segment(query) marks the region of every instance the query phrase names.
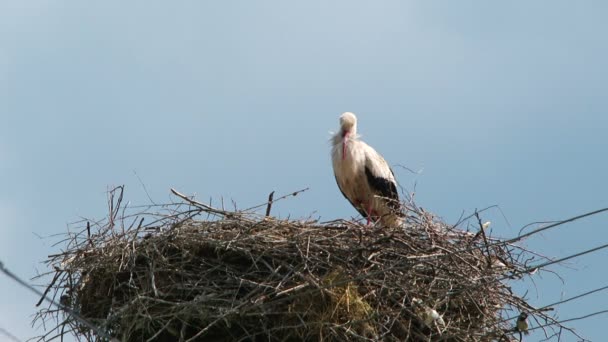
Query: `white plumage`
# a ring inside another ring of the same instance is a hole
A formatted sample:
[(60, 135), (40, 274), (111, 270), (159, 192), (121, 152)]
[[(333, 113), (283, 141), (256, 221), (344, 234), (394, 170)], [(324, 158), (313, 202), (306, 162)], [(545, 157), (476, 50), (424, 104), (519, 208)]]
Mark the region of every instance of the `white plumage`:
[(357, 133), (357, 118), (353, 113), (347, 112), (340, 115), (340, 130), (332, 137), (332, 159), (334, 174), (338, 185), (342, 193), (362, 216), (366, 217), (368, 221), (379, 221), (384, 226), (396, 226), (401, 224), (401, 216), (399, 199), (394, 175), (388, 164), (381, 155), (363, 141), (359, 140)]

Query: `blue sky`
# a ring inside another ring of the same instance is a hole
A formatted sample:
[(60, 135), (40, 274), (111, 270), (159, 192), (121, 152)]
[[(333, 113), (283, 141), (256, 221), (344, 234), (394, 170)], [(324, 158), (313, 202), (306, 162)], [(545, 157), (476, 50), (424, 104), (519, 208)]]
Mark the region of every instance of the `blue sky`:
[[(462, 213), (498, 203), (509, 222), (496, 210), (485, 215), (499, 236), (514, 236), (525, 223), (561, 219), (608, 205), (606, 194), (608, 110), (608, 4), (600, 1), (491, 2), (487, 1), (298, 1), (257, 1), (207, 2), (109, 1), (99, 2), (3, 1), (0, 5), (0, 221), (0, 261), (26, 279), (46, 268), (39, 262), (58, 250), (53, 239), (37, 238), (65, 231), (67, 224), (82, 217), (99, 218), (104, 216), (106, 188), (125, 183), (128, 198), (134, 205), (148, 202), (135, 171), (157, 203), (168, 200), (171, 186), (199, 197), (232, 200), (244, 208), (264, 201), (271, 190), (284, 193), (310, 186), (309, 192), (274, 206), (275, 214), (330, 219), (356, 215), (335, 186), (329, 158), (329, 131), (337, 129), (339, 115), (346, 110), (358, 113), (360, 134), (392, 163), (423, 171), (416, 175), (395, 167), (398, 182), (412, 192), (415, 186), (417, 203), (453, 223)], [(554, 267), (566, 281), (544, 275), (513, 287), (522, 293), (528, 289), (532, 304), (542, 305), (608, 284), (605, 262), (608, 253), (604, 251), (569, 262), (569, 268)], [(607, 216), (600, 216), (565, 226), (525, 242), (528, 247), (550, 256), (563, 256), (608, 242)], [(37, 333), (29, 326), (37, 298), (0, 276), (0, 326), (24, 339)], [(608, 297), (602, 293), (559, 308), (560, 319), (608, 309)], [(570, 324), (586, 337), (600, 341), (605, 334), (602, 328), (606, 315)]]

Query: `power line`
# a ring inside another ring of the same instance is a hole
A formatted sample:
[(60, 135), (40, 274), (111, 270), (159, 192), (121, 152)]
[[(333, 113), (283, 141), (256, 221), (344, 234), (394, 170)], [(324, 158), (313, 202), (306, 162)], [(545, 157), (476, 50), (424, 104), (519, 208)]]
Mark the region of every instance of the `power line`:
[(527, 233), (523, 234), (511, 239), (504, 241), (505, 244), (519, 241), (527, 237), (552, 228), (571, 222), (590, 216), (592, 216), (603, 212), (608, 211), (608, 208), (603, 208), (593, 211), (589, 212), (573, 217), (563, 220), (557, 222), (537, 229), (531, 231)]
[[(595, 293), (603, 291), (608, 289), (608, 285), (600, 287), (562, 300), (549, 304), (543, 306), (536, 309), (528, 310), (532, 313), (546, 311), (550, 311), (554, 309), (553, 307), (562, 304), (575, 300), (588, 296)], [(508, 321), (518, 318), (519, 315), (516, 316), (508, 317), (498, 321), (492, 325), (496, 325)], [(596, 313), (590, 316), (592, 316), (597, 314), (604, 313), (608, 310), (607, 310)], [(550, 324), (555, 324), (556, 320)], [(582, 318), (586, 318), (586, 316)], [(566, 322), (562, 321), (560, 322)]]
[(560, 324), (573, 321), (582, 320), (595, 316), (604, 314), (608, 314), (608, 310), (600, 310), (602, 311), (598, 311), (581, 316), (562, 320), (554, 322), (555, 323), (550, 323), (533, 327), (528, 330), (532, 331), (531, 330), (541, 329), (545, 327), (549, 327), (554, 325), (555, 324)]
[(4, 335), (10, 339), (15, 342), (21, 342), (21, 340), (15, 336), (5, 329), (4, 330), (1, 326), (0, 328), (0, 334), (3, 335)]
[(539, 309), (540, 310), (552, 307), (561, 304), (590, 295), (594, 293), (602, 291), (608, 289), (608, 285), (603, 287), (597, 288), (592, 290), (560, 301), (550, 304), (544, 306)]
[(608, 248), (608, 243), (600, 246), (585, 250), (581, 252), (569, 255), (564, 257), (539, 264), (531, 266), (519, 271), (515, 271), (511, 274), (498, 279), (501, 280), (511, 279), (515, 275), (525, 274), (529, 273), (531, 274), (538, 270), (542, 269), (548, 266), (579, 257), (584, 255), (593, 253), (598, 251), (604, 249)]
[(545, 267), (551, 265), (575, 258), (581, 256), (595, 252), (602, 249), (608, 248), (608, 244), (605, 244), (600, 246), (590, 249), (574, 254), (558, 259), (549, 261), (538, 265), (529, 267), (521, 272), (522, 273), (527, 273), (532, 271), (536, 269), (540, 269)]
[[(513, 238), (502, 240), (493, 241), (487, 245), (488, 247), (501, 246), (505, 246), (513, 243), (518, 242), (528, 237), (546, 230), (553, 228), (587, 217), (599, 214), (600, 213), (608, 211), (608, 207), (589, 212), (563, 220), (557, 222), (534, 230), (522, 235), (519, 235)], [(455, 251), (450, 254), (459, 253), (463, 253), (478, 249), (486, 246), (471, 246)]]
[(44, 294), (32, 286), (28, 284), (23, 280), (7, 269), (5, 268), (4, 264), (0, 259), (0, 272), (4, 273), (8, 277), (12, 279), (18, 283), (22, 286), (41, 297), (48, 302), (71, 315), (75, 319), (93, 331), (99, 336), (106, 339), (111, 342), (121, 342), (116, 338), (111, 338), (108, 333), (87, 320), (78, 314), (70, 308), (55, 301), (49, 298)]

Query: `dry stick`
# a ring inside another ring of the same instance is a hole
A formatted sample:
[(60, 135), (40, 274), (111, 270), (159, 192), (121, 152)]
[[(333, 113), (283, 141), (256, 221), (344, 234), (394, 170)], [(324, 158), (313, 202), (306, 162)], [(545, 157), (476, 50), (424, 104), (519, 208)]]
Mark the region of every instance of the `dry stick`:
[[(109, 196), (108, 200), (109, 210), (109, 214), (110, 226), (113, 226), (118, 213), (118, 209), (119, 209), (122, 202), (124, 190), (124, 185), (122, 185), (114, 188), (108, 192)], [(116, 202), (116, 207), (114, 207), (114, 198), (116, 190), (120, 190), (118, 198)]]
[(476, 212), (463, 218), (461, 217), (455, 224), (451, 226), (451, 229), (453, 229), (460, 225), (461, 223), (465, 222), (474, 216), (475, 216), (475, 213), (482, 212), (484, 212), (490, 209), (495, 208), (499, 208), (498, 205), (492, 205), (479, 210), (480, 211), (476, 210), (474, 211)]
[(114, 213), (113, 221), (115, 222), (116, 219), (118, 215), (123, 200), (124, 190), (124, 185), (121, 185), (112, 190), (111, 195), (111, 200), (114, 200), (114, 195), (116, 190), (120, 190), (119, 193), (118, 198), (116, 201), (116, 207)]
[(93, 240), (92, 242), (91, 236), (90, 225), (90, 221), (87, 221), (87, 225), (86, 227), (87, 231), (87, 235), (89, 243), (92, 246), (90, 247), (94, 247)]
[[(288, 194), (282, 196), (273, 201), (274, 202), (282, 200), (289, 197), (294, 196), (294, 197), (301, 193), (306, 191), (310, 189), (308, 187)], [(266, 205), (266, 203), (262, 203), (264, 204), (257, 205), (240, 211), (246, 212), (247, 211), (248, 211), (262, 207)]]
[(266, 210), (265, 217), (269, 217), (270, 215), (272, 205), (273, 201), (273, 198), (275, 191), (273, 191), (269, 194), (268, 198), (268, 202)]
[(166, 324), (164, 324), (162, 328), (157, 331), (153, 336), (146, 340), (146, 342), (151, 342), (167, 328), (173, 321), (173, 319), (169, 319)]
[[(480, 248), (482, 246), (477, 247)], [(336, 285), (335, 283), (334, 285)]]
[(38, 307), (44, 300), (46, 296), (52, 287), (59, 277), (61, 274), (63, 272), (57, 269), (56, 268), (56, 272), (51, 282), (47, 287), (39, 300), (36, 304), (35, 306)]
[(133, 172), (138, 179), (138, 180), (144, 191), (147, 197), (152, 204), (156, 205), (156, 204), (149, 194), (149, 193), (146, 186), (135, 170), (133, 170)]
[(216, 319), (210, 323), (204, 328), (202, 329), (196, 334), (184, 342), (191, 342), (195, 340), (211, 328), (229, 315), (231, 314), (238, 313), (238, 310), (243, 306), (248, 303), (245, 301), (240, 304), (227, 312)]
[(334, 285), (336, 285), (335, 283)]
[(484, 242), (485, 247), (487, 254), (488, 267), (492, 269), (492, 263), (490, 251), (488, 246), (488, 242), (484, 227), (481, 221), (481, 219), (476, 209), (475, 211), (475, 215), (478, 221), (480, 230), (480, 234), (482, 235)]
[(176, 190), (172, 188), (171, 187), (171, 192), (175, 195), (181, 198), (191, 204), (206, 211), (223, 216), (230, 216), (236, 214), (234, 213), (230, 213), (226, 211), (217, 209), (202, 203), (189, 198)]

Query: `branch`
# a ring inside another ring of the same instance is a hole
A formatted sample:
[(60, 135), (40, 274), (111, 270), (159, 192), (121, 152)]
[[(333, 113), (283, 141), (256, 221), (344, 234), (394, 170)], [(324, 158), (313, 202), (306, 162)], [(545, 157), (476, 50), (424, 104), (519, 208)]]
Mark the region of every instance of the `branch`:
[(273, 198), (275, 191), (273, 191), (269, 194), (268, 198), (268, 202), (266, 210), (266, 212), (265, 216), (268, 217), (270, 216), (270, 213), (273, 202)]

